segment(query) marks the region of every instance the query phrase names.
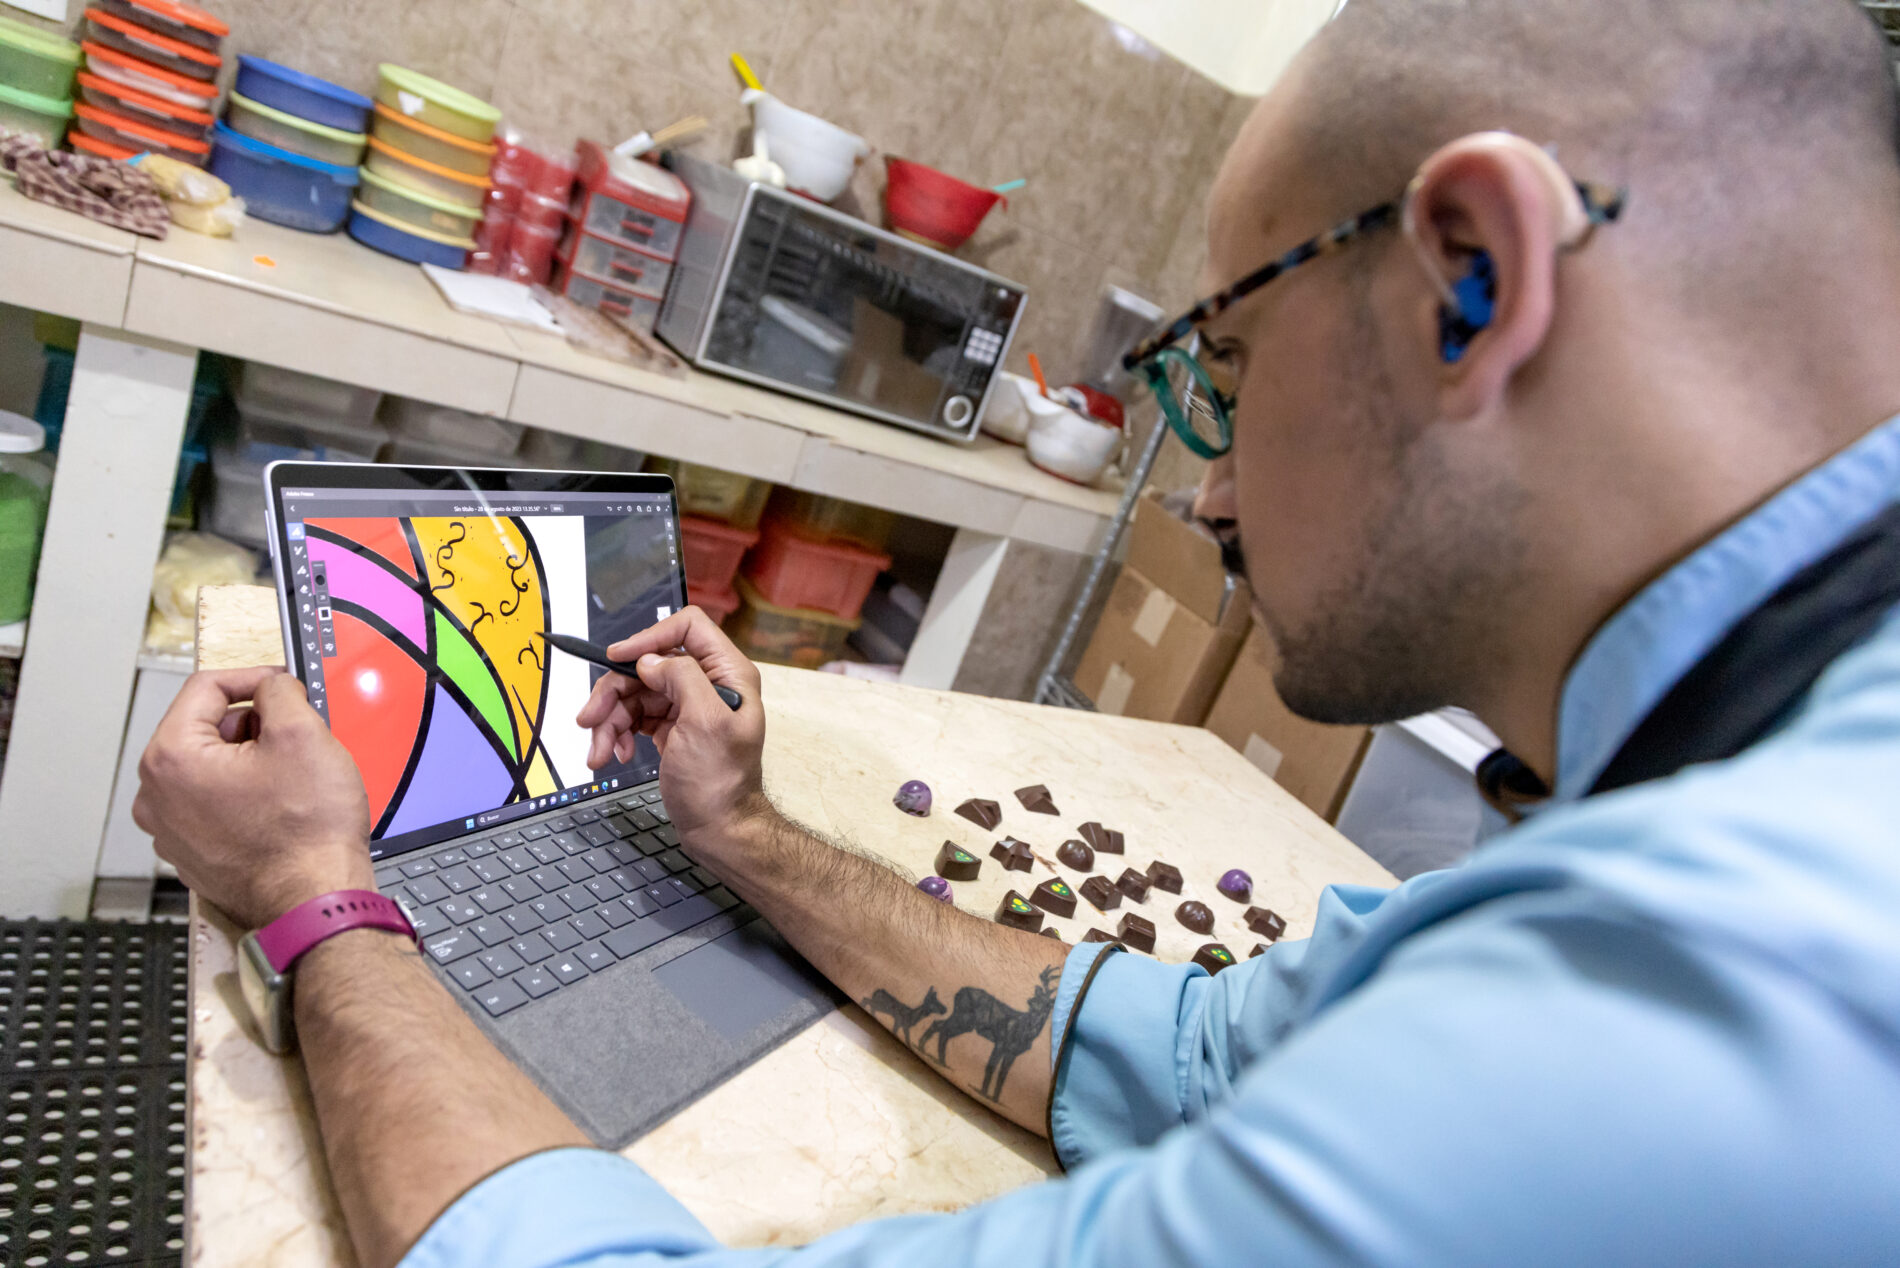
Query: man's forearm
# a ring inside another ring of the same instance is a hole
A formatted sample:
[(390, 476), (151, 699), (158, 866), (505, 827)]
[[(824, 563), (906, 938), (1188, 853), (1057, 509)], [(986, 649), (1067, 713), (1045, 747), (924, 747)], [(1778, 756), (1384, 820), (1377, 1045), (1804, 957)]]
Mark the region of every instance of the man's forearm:
[(1025, 1127), (1043, 1133), (1051, 1087), (1049, 1021), (1066, 948), (1060, 943), (969, 916), (930, 898), (883, 864), (835, 846), (769, 809), (751, 817), (730, 839), (685, 844), (770, 921), (821, 972), (953, 1082)]
[(300, 1044), (332, 1177), (360, 1262), (368, 1268), (394, 1264), (455, 1198), (486, 1176), (517, 1159), (545, 1149), (588, 1144), (580, 1131), (478, 1031), (407, 942), (380, 931), (354, 930), (331, 938), (306, 955), (297, 967), (295, 1009)]

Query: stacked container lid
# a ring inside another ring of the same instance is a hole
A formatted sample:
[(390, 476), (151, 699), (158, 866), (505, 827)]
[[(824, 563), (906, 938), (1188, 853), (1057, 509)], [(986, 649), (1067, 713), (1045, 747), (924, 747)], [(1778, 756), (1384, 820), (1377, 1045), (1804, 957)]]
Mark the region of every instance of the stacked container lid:
[(26, 133), (40, 138), (50, 149), (66, 131), (74, 112), (72, 92), (81, 54), (78, 45), (19, 22), (0, 17), (0, 132)]
[(361, 191), (353, 205), (348, 232), (361, 243), (403, 259), (457, 269), (464, 268), (490, 185), (489, 171), (497, 149), (492, 140), (500, 118), (497, 108), (455, 87), (403, 67), (383, 63), (380, 68)]
[(145, 152), (162, 154), (193, 165), (204, 165), (212, 152), (206, 136), (217, 100), (216, 80), (224, 62), (219, 49), (230, 29), (220, 18), (179, 0), (97, 0), (85, 12), (83, 47), (87, 65), (78, 78), (80, 97), (67, 138), (77, 151), (114, 159), (127, 159)]
[(225, 120), (212, 129), (210, 170), (246, 200), (248, 212), (261, 219), (310, 232), (333, 232), (342, 227), (360, 180), (359, 167), (366, 141), (365, 126), (372, 103), (369, 98), (333, 83), (259, 57), (239, 56), (239, 66)]
[(554, 289), (576, 302), (597, 309), (651, 333), (679, 250), (682, 229), (691, 205), (690, 191), (677, 177), (654, 164), (611, 154), (592, 142), (582, 141), (578, 147), (579, 165), (569, 230), (559, 249)]

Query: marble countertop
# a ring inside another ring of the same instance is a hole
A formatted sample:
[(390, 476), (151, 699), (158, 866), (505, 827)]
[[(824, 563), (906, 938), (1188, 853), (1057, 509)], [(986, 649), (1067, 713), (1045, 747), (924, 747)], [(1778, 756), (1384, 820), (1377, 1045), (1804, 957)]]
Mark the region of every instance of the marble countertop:
[[(1238, 920), (1243, 907), (1216, 894), (1214, 880), (1231, 866), (1254, 876), (1254, 901), (1280, 912), (1294, 938), (1310, 931), (1320, 889), (1329, 882), (1392, 885), (1393, 877), (1206, 731), (762, 666), (770, 722), (764, 767), (769, 791), (789, 815), (921, 877), (946, 838), (982, 854), (1003, 831), (1030, 843), (1043, 861), (1087, 819), (1126, 833), (1126, 867), (1164, 857), (1184, 872), (1184, 894), (1215, 909), (1217, 938), (1243, 957), (1256, 940)], [(962, 1207), (1056, 1173), (1048, 1145), (963, 1096), (853, 1006), (829, 1016), (663, 1124), (626, 1150), (724, 1240), (737, 1245), (795, 1245), (869, 1217)], [(234, 975), (234, 928), (194, 903), (191, 936), (189, 1259), (194, 1266), (344, 1264), (353, 1262), (325, 1169), (300, 1063), (264, 1053), (242, 1022)], [(232, 587), (201, 591), (198, 647), (205, 668), (282, 662), (273, 593), (266, 588)], [(977, 881), (955, 887), (958, 906), (988, 918), (1009, 887), (1025, 893), (1056, 870), (1041, 860), (1030, 875), (987, 866)], [(1140, 911), (1155, 921), (1161, 960), (1186, 961), (1203, 940), (1172, 920), (1173, 896), (1153, 895)], [(890, 805), (897, 784), (914, 777), (932, 784), (937, 805), (928, 819), (909, 818)], [(998, 801), (1005, 818), (990, 834), (950, 812), (972, 795)], [(1053, 818), (1024, 812), (1011, 791), (1034, 782), (1047, 785), (1061, 813)], [(1080, 902), (1075, 919), (1049, 919), (1066, 941), (1112, 920)]]

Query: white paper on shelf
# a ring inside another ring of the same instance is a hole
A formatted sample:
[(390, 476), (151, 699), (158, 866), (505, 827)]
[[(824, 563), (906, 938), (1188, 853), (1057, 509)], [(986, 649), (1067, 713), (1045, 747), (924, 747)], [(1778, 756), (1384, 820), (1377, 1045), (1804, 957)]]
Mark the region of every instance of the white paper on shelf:
[(55, 21), (64, 22), (68, 15), (68, 0), (6, 0), (6, 4), (1, 6), (18, 8)]
[(531, 286), (491, 275), (472, 274), (423, 263), (421, 267), (449, 305), (457, 311), (541, 330), (556, 335), (563, 333), (552, 316), (533, 296)]

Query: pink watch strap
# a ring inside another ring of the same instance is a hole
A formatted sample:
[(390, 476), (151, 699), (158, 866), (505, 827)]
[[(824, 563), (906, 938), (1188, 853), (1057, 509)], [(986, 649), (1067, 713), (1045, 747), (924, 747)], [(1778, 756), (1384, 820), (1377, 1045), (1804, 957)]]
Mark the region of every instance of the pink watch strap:
[(415, 940), (415, 930), (397, 903), (374, 891), (344, 890), (319, 896), (299, 905), (256, 932), (256, 941), (277, 973), (285, 973), (302, 955), (331, 936), (354, 928), (367, 927), (396, 932)]

